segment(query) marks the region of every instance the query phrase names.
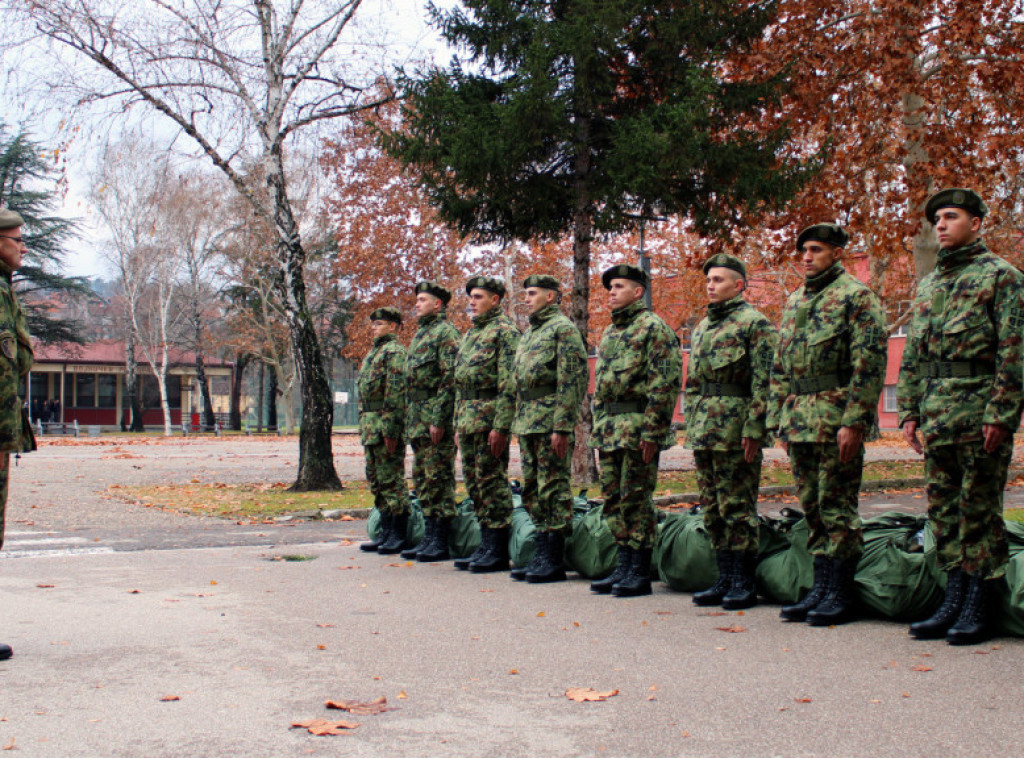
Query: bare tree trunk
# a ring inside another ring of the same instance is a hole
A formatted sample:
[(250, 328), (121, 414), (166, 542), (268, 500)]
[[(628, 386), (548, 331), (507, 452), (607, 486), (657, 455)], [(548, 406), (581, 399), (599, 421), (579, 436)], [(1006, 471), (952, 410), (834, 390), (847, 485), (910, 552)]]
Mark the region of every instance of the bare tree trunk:
[(201, 403), (202, 407), (201, 412), (202, 422), (203, 426), (211, 429), (216, 425), (216, 420), (213, 409), (208, 377), (205, 372), (205, 366), (202, 354), (201, 352), (196, 352), (196, 363), (197, 381), (200, 387)]
[(277, 403), (279, 382), (278, 381), (278, 372), (276, 367), (272, 365), (268, 365), (268, 378), (265, 401), (267, 409), (267, 426), (273, 428), (279, 428)]
[[(136, 357), (136, 343), (133, 322), (130, 317), (126, 334), (126, 388), (130, 423), (127, 431), (136, 432), (144, 432), (142, 393), (139, 386), (138, 365)], [(122, 420), (122, 429), (124, 429), (124, 424)]]
[(234, 431), (241, 431), (242, 427), (241, 410), (241, 396), (245, 370), (251, 359), (251, 355), (245, 353), (236, 353), (232, 375), (230, 395), (229, 428)]
[(258, 382), (257, 429), (262, 430), (264, 426), (264, 414), (265, 396), (264, 392), (266, 369), (266, 363), (261, 361)]

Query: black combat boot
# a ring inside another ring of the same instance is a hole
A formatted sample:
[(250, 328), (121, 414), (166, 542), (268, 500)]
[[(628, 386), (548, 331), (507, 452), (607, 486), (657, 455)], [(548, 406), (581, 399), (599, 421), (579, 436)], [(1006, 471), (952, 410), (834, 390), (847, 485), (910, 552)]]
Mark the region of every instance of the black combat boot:
[(594, 581), (590, 584), (590, 589), (594, 592), (602, 594), (610, 594), (614, 585), (620, 581), (628, 573), (633, 560), (634, 551), (626, 546), (618, 545), (618, 552), (617, 565), (613, 572), (603, 579)]
[(468, 556), (455, 559), (454, 564), (455, 568), (461, 570), (468, 570), (471, 563), (480, 559), (487, 553), (491, 551), (490, 538), (491, 535), (488, 529), (480, 527), (480, 541), (477, 548)]
[(417, 554), (416, 560), (420, 562), (436, 562), (449, 560), (451, 556), (449, 549), (449, 539), (451, 518), (435, 517), (434, 522), (433, 540), (429, 546), (421, 546)]
[(487, 529), (491, 534), (490, 540), (491, 550), (483, 555), (477, 560), (470, 563), (469, 570), (473, 573), (489, 573), (509, 570), (509, 527), (505, 526), (495, 529)]
[(806, 620), (807, 614), (816, 607), (824, 599), (828, 586), (830, 570), (830, 562), (826, 556), (815, 555), (813, 566), (813, 583), (811, 588), (801, 601), (795, 604), (783, 606), (779, 616), (784, 620), (797, 622)]
[(408, 560), (417, 560), (420, 551), (429, 547), (432, 541), (435, 527), (436, 519), (432, 517), (426, 517), (425, 521), (424, 536), (420, 542), (406, 549), (401, 552), (401, 557)]
[(825, 626), (842, 624), (853, 620), (856, 593), (854, 580), (859, 558), (851, 559), (836, 559), (831, 562), (829, 586), (825, 596), (821, 603), (807, 614), (807, 623), (813, 626)]
[(976, 575), (965, 572), (966, 590), (962, 608), (956, 623), (949, 629), (946, 635), (947, 642), (952, 645), (970, 645), (985, 642), (993, 636), (991, 620), (991, 606), (993, 598), (995, 581), (983, 579)]
[(391, 528), (391, 515), (381, 512), (378, 523), (378, 530), (377, 537), (369, 541), (363, 542), (359, 545), (360, 551), (371, 552), (377, 552), (380, 546), (388, 539)]
[(398, 515), (392, 515), (391, 530), (387, 540), (379, 546), (377, 552), (382, 555), (387, 555), (398, 554), (409, 546), (406, 536), (407, 532), (409, 517), (409, 513), (405, 513)]
[(525, 580), (528, 573), (535, 572), (540, 564), (546, 559), (547, 541), (547, 532), (534, 531), (534, 552), (530, 560), (522, 566), (517, 566), (511, 569), (510, 575), (513, 580), (520, 581)]
[(717, 550), (716, 555), (718, 570), (718, 577), (712, 586), (702, 591), (694, 593), (692, 599), (693, 603), (699, 606), (709, 606), (720, 605), (723, 599), (730, 589), (732, 580), (732, 569), (734, 556), (739, 555), (732, 551), (726, 550)]
[(943, 638), (959, 617), (963, 605), (966, 585), (966, 578), (961, 569), (957, 568), (947, 573), (944, 601), (929, 619), (910, 624), (910, 634), (917, 639), (938, 639)]
[(743, 610), (754, 606), (758, 603), (755, 572), (757, 559), (757, 553), (744, 551), (734, 553), (730, 588), (728, 592), (722, 599), (722, 608), (726, 610)]
[(650, 547), (632, 551), (634, 555), (629, 570), (623, 578), (612, 586), (612, 594), (619, 597), (629, 597), (653, 594), (650, 575), (652, 551)]
[(0, 643), (0, 661), (8, 659), (12, 657), (13, 653), (12, 648), (8, 645)]
[(555, 532), (546, 532), (544, 560), (534, 569), (528, 569), (525, 580), (530, 583), (547, 583), (564, 581), (568, 578), (563, 564), (564, 554), (564, 538), (562, 534)]

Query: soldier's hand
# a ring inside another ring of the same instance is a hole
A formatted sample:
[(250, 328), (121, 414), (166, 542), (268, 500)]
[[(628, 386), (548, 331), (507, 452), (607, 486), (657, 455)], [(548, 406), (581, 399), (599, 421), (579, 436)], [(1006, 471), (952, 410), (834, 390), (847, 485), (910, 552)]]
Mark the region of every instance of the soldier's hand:
[(756, 459), (757, 455), (761, 448), (760, 441), (753, 438), (745, 437), (742, 440), (742, 447), (744, 454), (744, 458), (747, 463), (752, 463)]
[(569, 448), (568, 442), (569, 440), (569, 434), (562, 432), (553, 432), (551, 436), (551, 446), (556, 457), (563, 458), (567, 455)]
[(840, 463), (848, 463), (857, 455), (863, 444), (864, 433), (863, 429), (852, 427), (841, 427), (838, 433), (837, 439), (839, 450)]
[(918, 429), (918, 422), (913, 420), (908, 420), (903, 425), (902, 429), (904, 438), (908, 445), (918, 454), (923, 454), (923, 447), (918, 437), (917, 431)]
[(488, 436), (488, 441), (491, 455), (496, 458), (501, 456), (504, 452), (508, 443), (508, 434), (495, 430), (491, 430)]
[(444, 437), (444, 429), (430, 424), (429, 431), (431, 444), (436, 446), (436, 445), (440, 444)]
[(389, 455), (394, 455), (398, 448), (399, 441), (395, 438), (384, 437), (384, 441), (386, 449)]
[(1009, 429), (1003, 425), (997, 424), (984, 424), (982, 428), (983, 430), (983, 447), (986, 453), (993, 453), (1003, 444), (1009, 435)]
[(640, 448), (642, 456), (642, 460), (646, 465), (653, 461), (659, 450), (658, 444), (648, 441), (641, 441)]

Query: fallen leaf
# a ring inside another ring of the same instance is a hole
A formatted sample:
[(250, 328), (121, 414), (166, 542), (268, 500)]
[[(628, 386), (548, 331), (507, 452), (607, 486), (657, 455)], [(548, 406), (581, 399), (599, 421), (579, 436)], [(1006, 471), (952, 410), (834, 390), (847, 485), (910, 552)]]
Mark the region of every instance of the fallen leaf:
[(322, 644), (318, 644), (317, 647), (318, 650), (326, 650), (326, 646)]
[(13, 736), (1, 749), (5, 751), (8, 751), (16, 749), (15, 743), (15, 739)]
[(545, 611), (541, 611), (537, 613), (537, 617), (545, 617), (546, 615)]
[(712, 617), (723, 616), (727, 616), (730, 614), (725, 611), (706, 611), (704, 612), (700, 612), (696, 615), (701, 616)]
[(575, 687), (566, 690), (565, 694), (567, 698), (576, 702), (591, 702), (604, 701), (613, 696), (619, 693), (618, 689), (602, 692), (595, 691), (593, 688)]
[(393, 563), (383, 564), (387, 567), (409, 567), (415, 565), (411, 561), (410, 562), (400, 563)]
[(673, 612), (669, 611), (655, 611), (656, 616), (657, 615), (673, 615)]
[(328, 623), (327, 623), (324, 623), (315, 625), (319, 628), (332, 628), (336, 625)]
[(386, 697), (382, 696), (368, 702), (363, 702), (339, 700), (329, 700), (325, 702), (325, 706), (330, 709), (334, 709), (343, 710), (354, 715), (374, 715), (393, 709), (388, 707)]
[(357, 569), (360, 567), (356, 566), (339, 566), (335, 568), (338, 570), (352, 570)]
[(745, 627), (738, 625), (734, 625), (729, 627), (716, 627), (717, 630), (729, 633), (743, 633), (748, 631)]
[(291, 723), (291, 728), (305, 728), (312, 734), (317, 736), (338, 735), (344, 734), (349, 730), (357, 728), (361, 724), (341, 720), (335, 721), (329, 721), (325, 719), (320, 718), (307, 721)]
[(801, 703), (810, 703), (812, 702), (811, 698), (805, 697), (803, 698), (796, 698), (795, 697), (794, 702)]
[(926, 666), (922, 664), (917, 664), (911, 668), (912, 671), (919, 672), (927, 672), (932, 670), (932, 667)]
[(160, 698), (160, 702), (169, 702), (180, 701), (180, 697), (176, 695), (166, 695)]
[(133, 589), (128, 591), (128, 594), (140, 594), (140, 591), (137, 589)]
[(518, 669), (512, 668), (514, 669), (510, 669), (508, 673), (511, 675), (518, 675), (519, 672)]
[(480, 589), (479, 592), (484, 593), (492, 593), (496, 591), (493, 589)]
[(40, 583), (42, 584), (36, 584), (37, 588), (53, 588), (56, 586), (52, 584), (44, 584)]
[(398, 693), (397, 698), (400, 699), (407, 699), (407, 695), (404, 690)]

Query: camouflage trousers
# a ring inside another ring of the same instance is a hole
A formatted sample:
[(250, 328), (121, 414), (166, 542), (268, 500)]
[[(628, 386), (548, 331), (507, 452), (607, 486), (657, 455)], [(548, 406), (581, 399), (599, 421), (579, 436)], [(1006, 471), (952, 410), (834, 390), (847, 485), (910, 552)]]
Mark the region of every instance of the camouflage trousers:
[(523, 478), (522, 502), (538, 531), (560, 533), (567, 536), (571, 529), (573, 506), (571, 487), (571, 464), (574, 435), (569, 435), (568, 448), (570, 453), (563, 457), (556, 456), (551, 445), (551, 433), (525, 434), (519, 437)]
[(1011, 439), (991, 454), (985, 452), (981, 442), (928, 446), (925, 456), (929, 523), (936, 542), (938, 564), (945, 572), (959, 567), (964, 571), (985, 579), (1003, 576), (1009, 558), (1007, 538), (1003, 518), (1003, 498), (1013, 446)]
[(507, 445), (500, 458), (493, 456), (490, 451), (487, 432), (459, 435), (459, 445), (461, 452), (463, 475), (468, 493), (473, 502), (474, 511), (481, 526), (493, 529), (503, 528), (510, 524), (512, 509), (511, 493), (508, 481), (509, 450)]
[(620, 449), (611, 451), (599, 451), (599, 458), (602, 496), (604, 500), (603, 515), (617, 544), (637, 550), (653, 547), (656, 538), (657, 514), (652, 500), (658, 474), (658, 455), (649, 463), (644, 463), (640, 450)]
[(0, 470), (0, 548), (2, 548), (4, 539), (5, 523), (5, 516), (9, 487), (10, 457), (10, 453), (0, 453), (0, 465), (2, 465), (2, 470)]
[(758, 533), (757, 501), (763, 453), (759, 450), (755, 461), (747, 463), (741, 450), (695, 450), (694, 455), (699, 492), (704, 509), (703, 520), (715, 551), (757, 552), (759, 544)]
[(382, 514), (399, 515), (410, 512), (410, 506), (404, 478), (404, 444), (393, 454), (389, 454), (384, 442), (364, 446), (366, 475), (374, 501), (374, 505)]
[(864, 549), (858, 506), (859, 491), (863, 472), (864, 448), (848, 463), (840, 463), (838, 443), (790, 443), (789, 455), (800, 502), (809, 528), (808, 551), (813, 555), (824, 555), (831, 559), (851, 560), (859, 557)]
[(432, 444), (429, 437), (416, 438), (411, 441), (414, 456), (412, 472), (414, 485), (424, 516), (430, 518), (454, 518), (457, 514), (455, 496), (455, 449), (454, 438), (451, 432), (446, 432), (445, 436), (437, 446)]

